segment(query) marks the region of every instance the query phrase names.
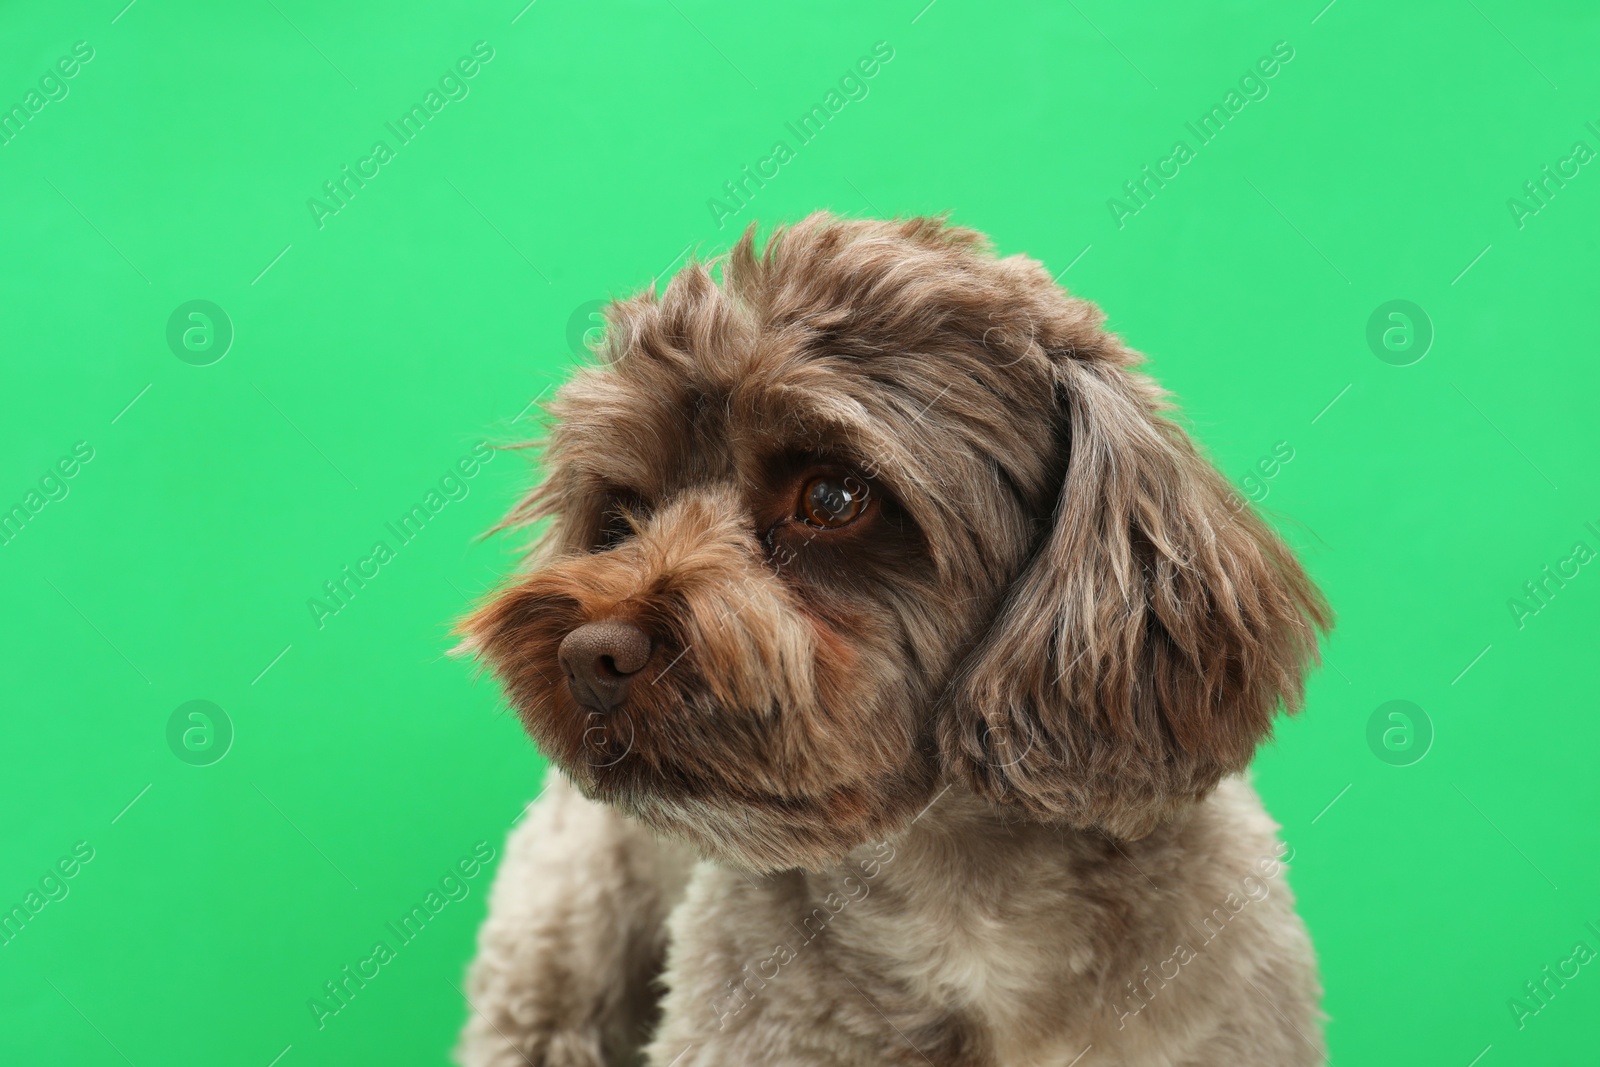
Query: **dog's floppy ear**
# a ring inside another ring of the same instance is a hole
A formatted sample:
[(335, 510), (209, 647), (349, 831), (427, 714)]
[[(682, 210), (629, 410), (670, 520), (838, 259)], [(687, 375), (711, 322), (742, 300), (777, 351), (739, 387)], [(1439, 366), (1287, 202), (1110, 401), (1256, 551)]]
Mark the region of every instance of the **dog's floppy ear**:
[(938, 723), (940, 747), (949, 768), (991, 799), (1014, 802), (1034, 815), (1127, 838), (1140, 837), (1248, 762), (1280, 705), (1298, 709), (1305, 672), (1317, 660), (1316, 631), (1332, 622), (1327, 606), (1288, 549), (1198, 452), (1182, 429), (1164, 417), (1163, 393), (1133, 368), (1137, 357), (1105, 334), (1091, 350), (1052, 351), (1065, 478), (1039, 545), (1001, 602), (993, 623), (955, 675)]

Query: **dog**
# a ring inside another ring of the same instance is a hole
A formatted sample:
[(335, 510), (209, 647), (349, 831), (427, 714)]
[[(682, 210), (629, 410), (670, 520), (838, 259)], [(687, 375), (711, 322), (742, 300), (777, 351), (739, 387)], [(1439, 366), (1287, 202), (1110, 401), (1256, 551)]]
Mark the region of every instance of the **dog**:
[(758, 242), (753, 226), (725, 257), (681, 269), (666, 287), (612, 302), (596, 357), (555, 394), (541, 480), (502, 525), (540, 529), (526, 566), (461, 623), (462, 649), (489, 667), (552, 768), (546, 789), (511, 835), (468, 979), (469, 1014), (457, 1055), (469, 1067), (524, 1065), (1070, 1067), (1295, 1067), (1325, 1062), (1314, 951), (1285, 882), (1286, 851), (1244, 773), (1279, 710), (1297, 711), (1331, 611), (1294, 556), (1178, 427), (1164, 394), (1091, 303), (1066, 294), (1035, 259), (995, 256), (983, 235), (941, 219), (849, 220), (819, 212)]

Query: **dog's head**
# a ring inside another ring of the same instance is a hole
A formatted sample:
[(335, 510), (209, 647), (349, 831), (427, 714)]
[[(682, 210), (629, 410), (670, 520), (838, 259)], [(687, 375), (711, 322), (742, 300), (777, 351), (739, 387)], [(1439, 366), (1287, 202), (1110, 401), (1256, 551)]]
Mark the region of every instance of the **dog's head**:
[(761, 251), (750, 232), (720, 265), (720, 281), (701, 264), (682, 269), (659, 298), (653, 291), (609, 306), (600, 365), (581, 370), (553, 400), (544, 480), (507, 520), (515, 526), (547, 521), (531, 567), (463, 624), (467, 645), (491, 664), (534, 739), (584, 792), (722, 858), (764, 869), (816, 865), (910, 821), (952, 780), (1037, 817), (1129, 837), (1145, 833), (1247, 763), (1281, 703), (1296, 708), (1327, 608), (1287, 549), (1164, 414), (1163, 396), (1089, 303), (1068, 297), (1032, 259), (992, 257), (981, 235), (934, 220), (847, 221), (820, 214), (772, 237)]

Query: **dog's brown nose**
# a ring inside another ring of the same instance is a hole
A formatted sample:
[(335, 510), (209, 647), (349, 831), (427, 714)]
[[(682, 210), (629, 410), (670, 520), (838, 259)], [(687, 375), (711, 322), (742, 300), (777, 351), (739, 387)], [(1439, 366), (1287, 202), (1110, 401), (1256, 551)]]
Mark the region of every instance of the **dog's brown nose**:
[(647, 634), (633, 623), (620, 620), (605, 620), (580, 626), (569, 633), (559, 645), (558, 657), (567, 678), (570, 691), (577, 703), (598, 711), (611, 711), (625, 698), (632, 676), (644, 667), (651, 653), (651, 641)]

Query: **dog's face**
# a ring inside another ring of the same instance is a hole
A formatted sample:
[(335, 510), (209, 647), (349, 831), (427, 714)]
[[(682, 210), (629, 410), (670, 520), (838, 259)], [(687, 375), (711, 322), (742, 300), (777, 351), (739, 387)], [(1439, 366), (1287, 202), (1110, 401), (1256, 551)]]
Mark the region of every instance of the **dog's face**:
[(463, 624), (468, 644), (492, 665), (534, 739), (583, 791), (724, 859), (763, 869), (817, 865), (913, 819), (951, 776), (1033, 815), (1139, 835), (1247, 762), (1281, 700), (1294, 704), (1325, 608), (1287, 551), (1160, 412), (1160, 396), (1087, 303), (1069, 299), (1033, 261), (989, 257), (978, 235), (933, 221), (847, 222), (820, 215), (776, 236), (760, 254), (749, 234), (724, 263), (720, 285), (700, 266), (685, 268), (665, 291), (612, 304), (600, 366), (582, 370), (553, 401), (545, 480), (511, 517), (515, 525), (549, 519), (531, 569)]

